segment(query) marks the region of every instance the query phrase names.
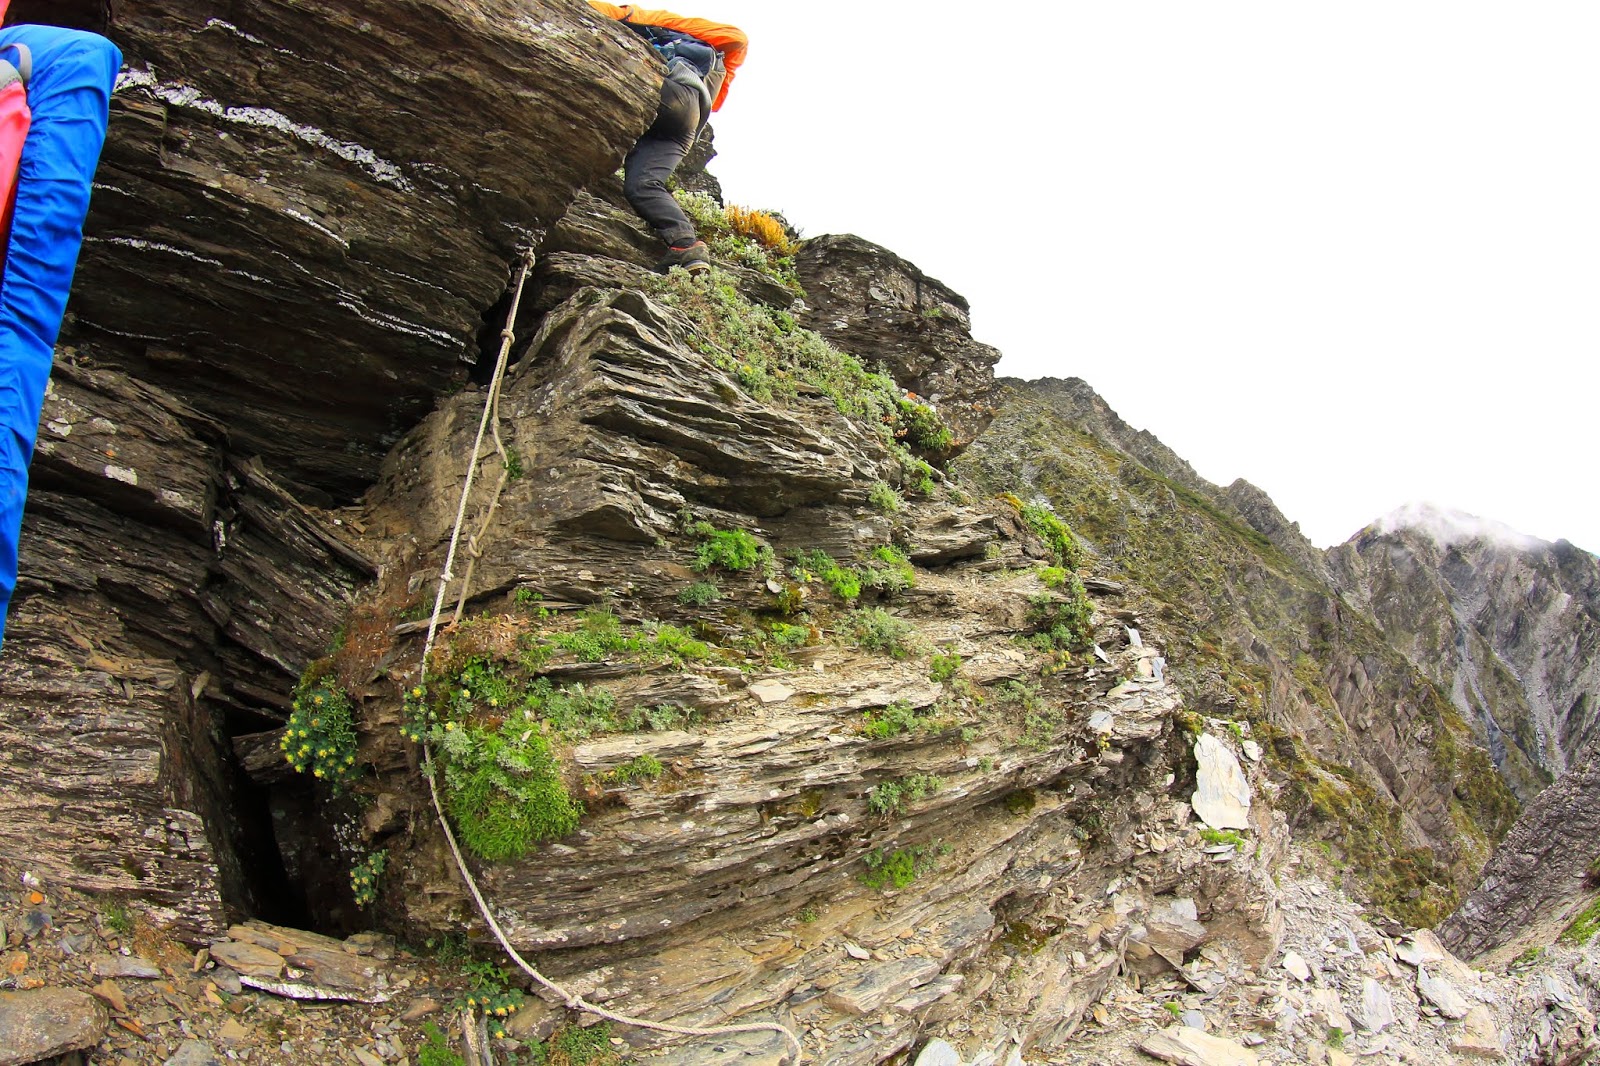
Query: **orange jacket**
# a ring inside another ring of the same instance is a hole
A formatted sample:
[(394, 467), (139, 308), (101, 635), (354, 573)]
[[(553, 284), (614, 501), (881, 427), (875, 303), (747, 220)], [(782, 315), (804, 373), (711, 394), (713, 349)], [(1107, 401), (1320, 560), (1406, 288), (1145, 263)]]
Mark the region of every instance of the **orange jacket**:
[(0, 0), (0, 23), (3, 23), (7, 9), (9, 4), (9, 0)]
[[(588, 0), (590, 6), (608, 17), (621, 21), (661, 27), (688, 34), (714, 47), (722, 54), (726, 73), (721, 89), (713, 105), (712, 111), (720, 110), (735, 77), (735, 72), (745, 59), (749, 41), (744, 32), (733, 26), (701, 19), (684, 17), (664, 10), (639, 8), (633, 5), (618, 5), (596, 0)], [(1, 7), (10, 0), (0, 0)]]

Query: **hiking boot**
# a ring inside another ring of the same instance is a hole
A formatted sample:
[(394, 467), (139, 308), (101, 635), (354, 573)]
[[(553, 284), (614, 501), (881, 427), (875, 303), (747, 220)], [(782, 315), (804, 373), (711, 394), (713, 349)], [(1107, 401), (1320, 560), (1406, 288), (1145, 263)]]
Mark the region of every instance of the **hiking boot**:
[(709, 270), (711, 265), (708, 257), (706, 244), (697, 239), (693, 244), (683, 248), (672, 247), (656, 266), (658, 272), (665, 274), (675, 267), (682, 267), (693, 273), (697, 273)]

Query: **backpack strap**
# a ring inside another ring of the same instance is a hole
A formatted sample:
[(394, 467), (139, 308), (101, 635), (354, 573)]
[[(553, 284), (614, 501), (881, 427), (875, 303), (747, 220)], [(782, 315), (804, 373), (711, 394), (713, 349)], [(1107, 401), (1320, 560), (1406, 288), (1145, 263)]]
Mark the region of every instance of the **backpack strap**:
[(31, 80), (33, 66), (31, 52), (27, 45), (18, 42), (6, 47), (9, 49), (14, 48), (18, 54), (16, 62), (0, 59), (0, 90), (19, 81), (25, 88)]

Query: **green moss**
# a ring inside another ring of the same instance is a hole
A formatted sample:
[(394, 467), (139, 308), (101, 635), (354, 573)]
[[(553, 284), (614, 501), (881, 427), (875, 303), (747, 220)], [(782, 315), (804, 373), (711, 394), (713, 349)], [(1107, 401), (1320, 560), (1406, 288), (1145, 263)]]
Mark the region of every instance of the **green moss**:
[(904, 701), (895, 701), (884, 707), (868, 709), (863, 715), (864, 723), (863, 734), (874, 739), (883, 739), (920, 729), (925, 723), (910, 704)]
[(1218, 830), (1207, 827), (1201, 827), (1200, 832), (1202, 840), (1208, 845), (1212, 846), (1229, 844), (1241, 847), (1245, 842), (1245, 838), (1237, 832), (1232, 830)]
[(940, 455), (947, 451), (954, 441), (954, 434), (933, 409), (923, 404), (907, 399), (897, 400), (898, 422), (896, 436), (913, 449), (925, 453)]
[[(917, 460), (904, 450), (903, 440), (914, 435), (908, 419), (915, 419), (915, 439), (937, 438), (937, 431), (928, 429), (939, 417), (923, 405), (906, 403), (901, 391), (887, 374), (868, 372), (857, 358), (831, 346), (816, 332), (800, 328), (788, 313), (753, 304), (740, 293), (732, 277), (715, 268), (698, 278), (677, 272), (652, 282), (660, 299), (683, 312), (692, 324), (696, 346), (720, 369), (734, 377), (741, 389), (756, 400), (789, 404), (800, 402), (801, 383), (828, 396), (838, 411), (875, 435), (885, 448), (897, 450), (903, 465), (916, 469)], [(905, 482), (919, 491), (924, 479), (917, 470)], [(926, 481), (931, 492), (931, 471), (924, 462), (921, 469), (930, 471)]]
[(905, 503), (899, 493), (886, 483), (881, 481), (874, 483), (869, 493), (869, 501), (875, 510), (887, 515), (897, 513), (903, 509)]
[(1020, 507), (1020, 515), (1028, 527), (1043, 540), (1052, 555), (1057, 566), (1070, 570), (1082, 565), (1082, 552), (1067, 525), (1049, 508), (1034, 504), (1025, 504)]
[(677, 595), (678, 602), (686, 606), (706, 606), (721, 600), (721, 593), (719, 587), (712, 581), (698, 581), (685, 586)]
[(793, 557), (795, 565), (790, 569), (790, 576), (800, 583), (820, 581), (837, 597), (847, 602), (853, 602), (859, 597), (861, 590), (860, 576), (854, 569), (841, 566), (827, 553), (819, 549), (795, 552)]
[(916, 774), (898, 781), (879, 782), (868, 794), (868, 807), (873, 813), (891, 817), (903, 813), (907, 804), (917, 802), (937, 794), (945, 786), (942, 779), (932, 774)]
[(1005, 809), (1013, 815), (1021, 815), (1031, 812), (1037, 804), (1036, 794), (1031, 789), (1020, 789), (1007, 794), (1003, 802)]
[(880, 891), (888, 889), (903, 890), (923, 874), (934, 868), (941, 850), (937, 845), (918, 845), (886, 853), (880, 849), (870, 852), (864, 858), (866, 869), (859, 878), (868, 887)]
[(432, 1022), (426, 1022), (423, 1027), (424, 1035), (424, 1042), (418, 1049), (418, 1066), (464, 1066), (464, 1059), (451, 1045), (448, 1039), (438, 1025)]
[(1093, 605), (1080, 581), (1074, 576), (1069, 576), (1060, 595), (1043, 595), (1030, 598), (1026, 622), (1036, 631), (1028, 643), (1041, 650), (1077, 651), (1087, 648), (1093, 639)]
[(604, 775), (609, 782), (620, 784), (630, 784), (655, 780), (661, 777), (664, 772), (664, 765), (652, 755), (646, 753), (635, 757), (627, 763), (615, 768)]
[(1581, 946), (1589, 943), (1600, 931), (1600, 898), (1598, 898), (1576, 916), (1558, 938), (1563, 942)]
[(550, 645), (574, 653), (581, 662), (599, 662), (614, 658), (630, 658), (646, 663), (659, 663), (678, 666), (711, 658), (716, 654), (709, 645), (679, 627), (666, 622), (626, 627), (609, 608), (596, 607), (586, 610), (580, 617), (578, 626), (575, 630), (549, 633), (542, 639)]
[(864, 587), (890, 593), (896, 593), (914, 587), (916, 583), (915, 572), (906, 555), (898, 548), (890, 545), (874, 548), (867, 562), (858, 570), (860, 584)]

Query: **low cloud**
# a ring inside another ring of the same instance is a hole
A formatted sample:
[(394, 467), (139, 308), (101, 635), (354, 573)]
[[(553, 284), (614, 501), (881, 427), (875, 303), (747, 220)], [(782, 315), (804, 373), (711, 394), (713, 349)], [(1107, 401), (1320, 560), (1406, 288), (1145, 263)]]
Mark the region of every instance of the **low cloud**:
[(1410, 530), (1425, 533), (1441, 545), (1448, 546), (1473, 540), (1485, 540), (1524, 549), (1530, 549), (1546, 543), (1536, 538), (1519, 532), (1504, 524), (1427, 502), (1411, 502), (1374, 522), (1372, 528), (1384, 534)]

